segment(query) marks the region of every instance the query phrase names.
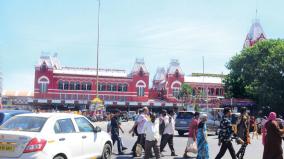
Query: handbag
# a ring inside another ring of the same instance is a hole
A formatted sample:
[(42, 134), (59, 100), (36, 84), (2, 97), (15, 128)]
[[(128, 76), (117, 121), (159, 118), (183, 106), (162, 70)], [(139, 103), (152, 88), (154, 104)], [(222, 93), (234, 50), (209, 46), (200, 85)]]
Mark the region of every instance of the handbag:
[(188, 146), (187, 151), (192, 153), (197, 154), (198, 152), (197, 144), (195, 140), (193, 143)]
[(142, 155), (142, 149), (143, 149), (141, 144), (137, 144), (136, 147), (135, 152), (137, 156), (137, 157), (141, 157)]

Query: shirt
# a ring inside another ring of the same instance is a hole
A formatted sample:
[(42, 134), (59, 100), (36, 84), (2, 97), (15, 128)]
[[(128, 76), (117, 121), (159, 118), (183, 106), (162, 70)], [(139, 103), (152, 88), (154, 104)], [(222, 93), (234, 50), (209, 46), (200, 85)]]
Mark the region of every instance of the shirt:
[(218, 137), (219, 141), (223, 142), (226, 141), (231, 141), (232, 139), (232, 135), (233, 133), (231, 121), (229, 120), (230, 119), (224, 116), (220, 123), (220, 131)]
[(175, 121), (173, 117), (166, 115), (163, 119), (165, 123), (165, 128), (163, 134), (168, 134), (173, 135), (175, 130)]
[(192, 121), (189, 125), (189, 137), (193, 138), (194, 136), (193, 134), (195, 134), (195, 137), (196, 137), (198, 129), (199, 120), (195, 118), (194, 117)]
[(120, 124), (117, 117), (112, 117), (110, 125), (111, 125), (111, 134), (114, 135), (119, 135), (119, 124)]
[(142, 114), (140, 114), (136, 122), (137, 122), (138, 126), (137, 124), (137, 130), (138, 134), (144, 134), (143, 128), (145, 123), (148, 121), (146, 115)]
[(143, 129), (145, 134), (146, 134), (146, 140), (149, 141), (153, 141), (158, 140), (160, 135), (159, 134), (159, 124), (158, 122), (160, 121), (156, 120), (154, 123), (150, 121), (147, 121), (144, 125)]

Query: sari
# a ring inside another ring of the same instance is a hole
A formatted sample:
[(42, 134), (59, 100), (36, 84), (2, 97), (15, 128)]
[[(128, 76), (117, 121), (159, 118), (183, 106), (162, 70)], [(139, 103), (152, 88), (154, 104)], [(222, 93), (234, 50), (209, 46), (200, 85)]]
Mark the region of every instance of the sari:
[(198, 154), (196, 159), (209, 159), (209, 148), (208, 143), (206, 137), (207, 139), (207, 130), (206, 130), (207, 128), (206, 123), (202, 122), (200, 122), (198, 126), (197, 139)]

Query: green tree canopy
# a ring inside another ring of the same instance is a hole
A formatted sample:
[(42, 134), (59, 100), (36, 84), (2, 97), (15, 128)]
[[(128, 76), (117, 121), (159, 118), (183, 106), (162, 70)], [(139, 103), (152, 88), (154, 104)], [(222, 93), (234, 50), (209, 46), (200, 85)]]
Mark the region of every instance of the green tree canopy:
[(265, 106), (270, 106), (273, 110), (278, 111), (284, 111), (284, 40), (265, 40), (258, 43), (250, 48), (243, 49), (240, 54), (235, 55), (229, 62), (226, 66), (231, 72), (226, 76), (224, 80), (226, 93), (226, 97), (245, 98), (249, 98), (253, 99), (257, 102), (260, 107)]
[(186, 98), (186, 99), (190, 97), (192, 93), (192, 89), (190, 85), (186, 83), (184, 83), (181, 85), (181, 89), (179, 95), (180, 98)]

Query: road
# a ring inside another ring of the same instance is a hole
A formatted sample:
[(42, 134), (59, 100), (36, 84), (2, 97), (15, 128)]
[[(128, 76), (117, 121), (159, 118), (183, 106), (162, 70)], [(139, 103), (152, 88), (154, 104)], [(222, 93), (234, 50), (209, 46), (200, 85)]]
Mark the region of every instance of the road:
[[(132, 158), (131, 151), (131, 149), (133, 145), (136, 140), (136, 137), (132, 137), (128, 132), (131, 128), (134, 122), (131, 121), (127, 122), (123, 122), (122, 125), (123, 129), (125, 132), (122, 136), (122, 140), (124, 145), (129, 149), (125, 151), (126, 155), (120, 156), (117, 155), (117, 145), (114, 146), (113, 153), (113, 159), (123, 159)], [(166, 156), (162, 158), (169, 159), (181, 159), (187, 142), (187, 136), (183, 136), (181, 137), (176, 134), (174, 138), (174, 147), (176, 151), (177, 157), (171, 157), (170, 154), (170, 150), (168, 146), (166, 146), (165, 150), (166, 152), (162, 153)], [(260, 159), (262, 158), (263, 148), (261, 141), (261, 137), (260, 135), (258, 139), (255, 138), (251, 140), (253, 142), (249, 145), (248, 145), (246, 153), (244, 158), (247, 159)], [(217, 136), (209, 136), (208, 139), (209, 144), (210, 158), (215, 158), (215, 157), (219, 151), (218, 141), (217, 140)], [(102, 130), (106, 131), (106, 123), (104, 122), (96, 122), (94, 125), (99, 126), (103, 129)], [(230, 159), (230, 157), (228, 150), (223, 158), (226, 159)], [(235, 150), (237, 151), (240, 147), (241, 146), (234, 143)], [(194, 156), (196, 155), (192, 155), (190, 156)]]

